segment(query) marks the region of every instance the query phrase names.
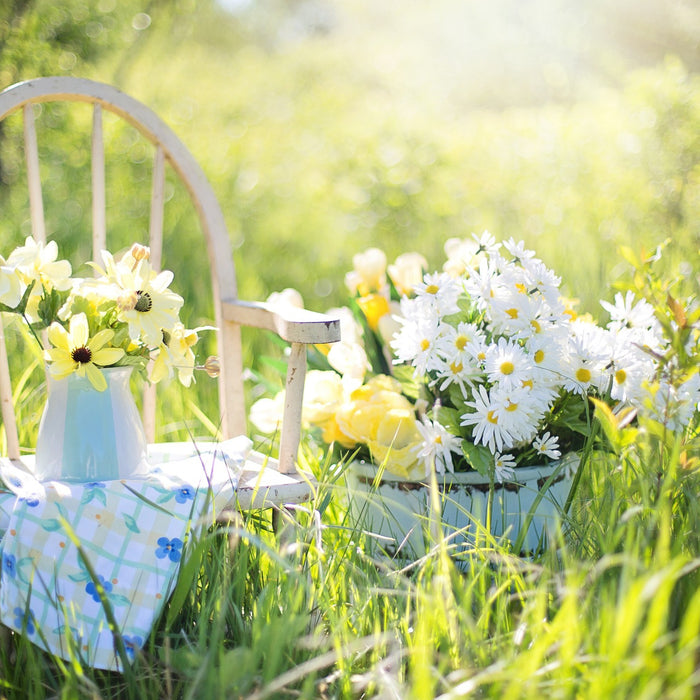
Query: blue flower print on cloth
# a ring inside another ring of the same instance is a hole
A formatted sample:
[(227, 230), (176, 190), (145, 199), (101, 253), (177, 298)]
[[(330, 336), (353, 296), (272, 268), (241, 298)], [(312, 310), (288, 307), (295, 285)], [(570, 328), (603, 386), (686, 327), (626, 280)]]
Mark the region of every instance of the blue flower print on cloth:
[(128, 659), (133, 659), (148, 638), (153, 623), (168, 600), (187, 549), (185, 543), (198, 537), (197, 527), (208, 527), (216, 514), (235, 498), (238, 477), (251, 443), (247, 439), (216, 444), (174, 445), (171, 452), (162, 446), (148, 458), (155, 470), (147, 479), (85, 483), (41, 482), (9, 460), (0, 459), (0, 565), (0, 621), (55, 655), (67, 658), (68, 650), (78, 645), (81, 656), (92, 667), (118, 671), (122, 665), (116, 654), (113, 636), (104, 612), (103, 601), (107, 600), (121, 633)]
[(16, 574), (16, 558), (12, 554), (3, 553), (2, 558), (2, 565), (1, 569), (2, 573), (10, 578), (15, 578)]
[(169, 539), (166, 537), (160, 537), (157, 541), (158, 546), (155, 553), (156, 557), (160, 559), (168, 558), (173, 562), (179, 562), (182, 555), (183, 542), (178, 538)]
[(183, 504), (188, 502), (194, 500), (195, 495), (195, 491), (190, 485), (184, 485), (175, 491), (175, 499), (177, 503)]
[[(95, 602), (100, 602), (101, 598), (100, 591), (94, 580), (92, 580), (85, 586), (85, 592), (92, 597)], [(98, 582), (102, 589), (102, 595), (107, 596), (112, 591), (113, 585), (110, 581), (106, 581), (102, 575), (98, 575)]]
[(34, 615), (30, 608), (29, 612), (24, 609), (16, 606), (13, 611), (15, 627), (21, 631), (25, 631), (29, 636), (34, 635), (36, 630), (35, 628)]

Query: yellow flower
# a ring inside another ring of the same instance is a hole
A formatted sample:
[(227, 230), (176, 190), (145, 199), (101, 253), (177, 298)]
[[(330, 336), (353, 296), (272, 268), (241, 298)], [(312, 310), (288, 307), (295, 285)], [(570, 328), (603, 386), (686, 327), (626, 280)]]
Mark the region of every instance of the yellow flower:
[(163, 333), (163, 341), (160, 345), (150, 373), (150, 381), (156, 383), (167, 377), (171, 376), (173, 368), (177, 370), (179, 380), (185, 387), (189, 387), (193, 379), (195, 357), (192, 348), (198, 340), (197, 330), (186, 329), (181, 322), (177, 322), (170, 332)]
[(422, 437), (418, 429), (414, 409), (410, 401), (400, 393), (400, 384), (393, 378), (383, 375), (378, 375), (369, 380), (366, 384), (353, 392), (350, 401), (339, 408), (336, 418), (339, 429), (352, 441), (368, 446), (376, 463), (381, 464), (386, 460), (386, 469), (405, 478), (421, 478), (424, 474), (424, 469), (417, 458), (417, 450), (422, 442)]
[(389, 301), (383, 295), (374, 293), (363, 296), (357, 299), (357, 303), (365, 317), (371, 329), (377, 331), (379, 324), (381, 318), (390, 312)]
[(100, 392), (107, 388), (107, 382), (99, 367), (113, 365), (123, 357), (124, 351), (120, 348), (103, 348), (115, 335), (111, 329), (101, 330), (90, 339), (87, 319), (84, 313), (79, 313), (70, 319), (69, 332), (58, 323), (53, 323), (48, 329), (48, 338), (53, 347), (47, 351), (52, 376), (59, 379), (76, 372), (80, 377), (87, 377), (94, 388)]

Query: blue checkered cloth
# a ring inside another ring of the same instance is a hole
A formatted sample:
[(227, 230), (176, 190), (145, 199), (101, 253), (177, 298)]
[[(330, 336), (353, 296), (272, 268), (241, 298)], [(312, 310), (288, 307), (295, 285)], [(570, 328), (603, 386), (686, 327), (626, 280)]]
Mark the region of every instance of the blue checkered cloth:
[(180, 566), (200, 528), (211, 525), (220, 511), (235, 498), (238, 479), (251, 443), (244, 437), (221, 443), (154, 445), (148, 455), (153, 468), (149, 478), (88, 483), (38, 482), (27, 470), (6, 459), (0, 459), (0, 523), (2, 567), (0, 578), (0, 621), (48, 651), (65, 659), (78, 654), (84, 663), (96, 668), (120, 670), (120, 662), (105, 611), (105, 598), (112, 610), (129, 658), (144, 644), (153, 625), (174, 587)]

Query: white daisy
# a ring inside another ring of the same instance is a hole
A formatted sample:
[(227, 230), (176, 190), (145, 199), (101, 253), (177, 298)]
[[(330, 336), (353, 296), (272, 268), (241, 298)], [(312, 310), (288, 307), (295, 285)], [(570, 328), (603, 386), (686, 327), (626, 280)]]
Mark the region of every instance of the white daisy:
[(475, 444), (484, 444), (494, 453), (501, 450), (505, 447), (511, 447), (514, 441), (513, 436), (499, 419), (497, 411), (498, 405), (483, 386), (479, 386), (474, 395), (474, 400), (465, 402), (465, 406), (474, 410), (462, 414), (460, 424), (464, 426), (472, 426), (473, 432), (472, 437)]
[(428, 310), (428, 313), (409, 319), (404, 316), (398, 319), (401, 324), (401, 328), (394, 336), (390, 344), (395, 354), (395, 363), (405, 363), (413, 365), (420, 374), (424, 374), (433, 367), (437, 343), (440, 333), (438, 318)]
[(426, 303), (434, 308), (440, 317), (459, 312), (458, 300), (463, 291), (462, 283), (445, 273), (433, 273), (424, 275), (424, 281), (414, 286), (417, 304)]
[(559, 450), (558, 437), (554, 435), (551, 435), (549, 430), (542, 435), (537, 437), (533, 440), (532, 445), (536, 452), (542, 457), (546, 457), (555, 460), (560, 458), (561, 454), (560, 450)]
[(419, 459), (423, 461), (426, 467), (426, 476), (433, 465), (437, 473), (454, 472), (452, 453), (461, 454), (461, 439), (448, 431), (437, 421), (432, 421), (423, 415), (423, 419), (415, 424), (423, 439), (423, 444), (418, 447), (416, 451)]
[(628, 290), (624, 297), (618, 292), (614, 298), (614, 304), (604, 301), (599, 302), (609, 312), (611, 319), (608, 327), (614, 330), (622, 328), (639, 328), (650, 329), (658, 325), (655, 314), (654, 307), (644, 300), (635, 301), (635, 295), (633, 291)]
[(496, 453), (494, 457), (495, 477), (498, 482), (502, 484), (506, 481), (513, 480), (515, 473), (514, 469), (517, 465), (517, 464), (512, 454), (501, 455), (500, 453)]
[(530, 380), (532, 376), (532, 364), (530, 358), (520, 345), (505, 338), (500, 338), (496, 344), (488, 346), (486, 350), (485, 369), (489, 381), (499, 383), (506, 388), (521, 387), (525, 381)]

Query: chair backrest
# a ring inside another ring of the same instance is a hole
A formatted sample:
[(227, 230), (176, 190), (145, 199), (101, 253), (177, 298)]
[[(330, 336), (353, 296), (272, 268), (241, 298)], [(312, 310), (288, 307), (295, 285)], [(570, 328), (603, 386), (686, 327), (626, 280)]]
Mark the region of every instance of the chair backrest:
[[(93, 260), (101, 264), (100, 251), (107, 248), (105, 180), (105, 152), (103, 134), (103, 112), (115, 113), (140, 132), (154, 147), (152, 173), (149, 238), (153, 268), (160, 269), (163, 245), (164, 204), (166, 197), (166, 163), (171, 166), (189, 192), (200, 221), (206, 244), (212, 279), (214, 319), (218, 334), (217, 343), (220, 366), (218, 381), (221, 430), (223, 439), (246, 432), (243, 388), (240, 325), (225, 318), (224, 307), (237, 300), (237, 286), (229, 238), (222, 211), (212, 188), (199, 164), (170, 128), (150, 109), (112, 86), (84, 79), (69, 77), (49, 77), (27, 81), (10, 87), (0, 94), (0, 121), (21, 109), (23, 117), (25, 158), (28, 180), (32, 236), (38, 241), (47, 242), (34, 110), (37, 103), (60, 101), (89, 103), (92, 107), (91, 164)], [(0, 334), (0, 400), (10, 459), (20, 457), (4, 335)], [(155, 395), (149, 387), (144, 397), (144, 423), (149, 441), (153, 440), (155, 429)]]

